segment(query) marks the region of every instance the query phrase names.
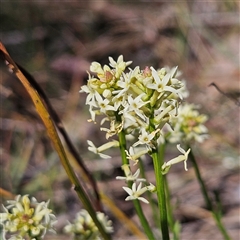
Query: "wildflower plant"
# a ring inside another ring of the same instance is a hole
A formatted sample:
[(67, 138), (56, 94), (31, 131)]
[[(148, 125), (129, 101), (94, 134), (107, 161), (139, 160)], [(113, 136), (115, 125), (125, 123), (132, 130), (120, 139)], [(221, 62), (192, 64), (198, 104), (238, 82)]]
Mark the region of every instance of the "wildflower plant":
[[(177, 66), (171, 69), (167, 68), (155, 69), (151, 66), (141, 70), (138, 66), (133, 69), (129, 67), (132, 62), (130, 61), (124, 62), (122, 54), (116, 61), (109, 56), (109, 65), (102, 65), (96, 61), (91, 64), (90, 70), (94, 75), (89, 74), (87, 85), (83, 86), (80, 91), (87, 93), (86, 103), (89, 107), (91, 117), (90, 121), (96, 122), (96, 116), (102, 116), (101, 124), (109, 123), (108, 127), (101, 127), (100, 130), (106, 132), (106, 139), (112, 138), (117, 136), (118, 140), (111, 140), (101, 146), (96, 147), (93, 142), (88, 141), (89, 146), (89, 150), (97, 154), (103, 158), (111, 158), (103, 152), (112, 147), (119, 147), (122, 159), (122, 169), (125, 176), (118, 176), (117, 179), (126, 181), (127, 186), (123, 187), (127, 194), (126, 201), (133, 200), (134, 206), (139, 217), (143, 228), (149, 239), (155, 239), (152, 231), (144, 215), (139, 202), (150, 203), (143, 195), (147, 192), (157, 193), (162, 239), (169, 240), (169, 231), (168, 227), (169, 223), (175, 239), (179, 239), (178, 232), (179, 226), (177, 222), (174, 222), (170, 209), (169, 193), (167, 183), (164, 176), (174, 164), (184, 162), (184, 168), (187, 172), (187, 159), (190, 154), (195, 169), (208, 206), (212, 206), (208, 197), (205, 186), (202, 180), (190, 146), (190, 142), (203, 142), (208, 136), (207, 129), (204, 125), (207, 120), (207, 116), (199, 113), (196, 105), (187, 103), (184, 99), (189, 95), (185, 82), (179, 80), (180, 73), (178, 71)], [(140, 168), (131, 173), (131, 164), (136, 165), (146, 154), (150, 155), (153, 161), (156, 182), (156, 186), (149, 182), (144, 177), (140, 176)], [(172, 143), (177, 144), (177, 148), (181, 154), (168, 161), (164, 161), (164, 152), (166, 143)], [(217, 224), (227, 240), (228, 236), (222, 224), (218, 213), (213, 211)], [(181, 147), (180, 142), (186, 146), (186, 150)], [(155, 224), (159, 227), (159, 222)]]
[(0, 214), (0, 223), (3, 227), (4, 235), (8, 233), (12, 234), (11, 239), (32, 239), (34, 240), (43, 239), (47, 231), (55, 233), (53, 226), (56, 222), (56, 218), (51, 209), (48, 208), (49, 202), (50, 201), (38, 203), (36, 199), (33, 197), (30, 199), (28, 195), (23, 195), (25, 196), (18, 195), (15, 200), (11, 200), (7, 201), (7, 205), (2, 207), (5, 212)]
[[(186, 162), (190, 148), (186, 151), (179, 146), (178, 148), (182, 154), (166, 163), (160, 158), (159, 149), (159, 144), (164, 134), (163, 128), (166, 124), (170, 125), (172, 120), (178, 116), (178, 112), (179, 106), (183, 98), (185, 84), (178, 79), (177, 67), (171, 69), (163, 68), (155, 70), (153, 67), (147, 67), (142, 70), (138, 66), (133, 69), (127, 67), (132, 63), (131, 61), (125, 62), (123, 56), (119, 56), (116, 62), (109, 56), (109, 65), (102, 66), (97, 62), (93, 62), (90, 67), (90, 71), (95, 74), (92, 76), (89, 72), (89, 77), (87, 85), (83, 86), (80, 92), (87, 93), (86, 103), (89, 107), (91, 117), (91, 121), (96, 122), (96, 116), (101, 115), (103, 118), (100, 124), (109, 122), (109, 127), (100, 128), (106, 132), (106, 140), (117, 135), (118, 137), (118, 144), (115, 139), (113, 145), (111, 141), (97, 148), (91, 141), (88, 141), (90, 150), (102, 157), (111, 157), (101, 153), (111, 147), (119, 147), (122, 159), (122, 167), (125, 173), (125, 177), (118, 176), (117, 179), (123, 179), (127, 182), (127, 186), (122, 188), (130, 195), (125, 200), (136, 200), (134, 204), (144, 229), (149, 238), (154, 239), (153, 235), (145, 218), (142, 213), (138, 200), (148, 203), (148, 200), (142, 196), (146, 191), (157, 192), (159, 208), (162, 226), (162, 234), (164, 239), (169, 239), (166, 210), (166, 201), (165, 197), (163, 175), (167, 173), (171, 165), (181, 161), (185, 161), (185, 168), (187, 171)], [(138, 179), (139, 171), (132, 173), (130, 169), (131, 161), (135, 164), (146, 154), (150, 155), (153, 159), (156, 181), (156, 187), (145, 179)]]

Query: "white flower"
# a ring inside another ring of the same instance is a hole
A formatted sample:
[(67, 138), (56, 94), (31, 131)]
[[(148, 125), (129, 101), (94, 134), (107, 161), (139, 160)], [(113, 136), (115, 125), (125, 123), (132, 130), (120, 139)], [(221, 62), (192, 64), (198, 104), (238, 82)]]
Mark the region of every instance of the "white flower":
[(120, 55), (117, 60), (117, 62), (112, 59), (114, 58), (110, 57), (109, 58), (110, 66), (116, 69), (116, 75), (115, 73), (116, 78), (119, 78), (121, 74), (126, 68), (128, 66), (133, 62), (131, 61), (125, 62), (123, 61), (123, 57), (124, 56)]
[[(108, 139), (108, 138), (113, 136), (121, 132), (123, 127), (123, 122), (119, 123), (116, 123), (115, 119), (114, 121), (113, 119), (110, 123), (110, 129), (106, 128), (100, 128), (101, 131), (105, 131), (107, 132), (106, 135), (106, 139)], [(102, 126), (102, 122), (103, 122), (102, 120), (101, 124)]]
[(124, 128), (126, 129), (130, 127), (134, 129), (136, 129), (140, 126), (139, 125), (137, 121), (137, 118), (136, 118), (134, 113), (132, 112), (123, 111), (122, 114), (124, 121)]
[(146, 148), (136, 148), (130, 147), (129, 149), (129, 153), (126, 149), (125, 151), (127, 155), (127, 159), (131, 160), (137, 163), (137, 162), (139, 158), (147, 153), (148, 153), (149, 150)]
[(132, 186), (132, 189), (128, 187), (123, 187), (123, 189), (130, 195), (124, 200), (126, 201), (133, 200), (137, 199), (144, 202), (145, 203), (149, 203), (145, 198), (141, 197), (140, 196), (147, 191), (148, 191), (147, 187), (143, 187), (142, 189), (142, 182), (140, 182), (137, 188), (135, 181)]
[(127, 106), (123, 106), (125, 107), (123, 111), (129, 112), (133, 112), (137, 115), (142, 119), (145, 120), (146, 118), (146, 117), (141, 109), (142, 106), (146, 105), (149, 101), (147, 102), (142, 101), (142, 99), (141, 99), (144, 94), (142, 94), (134, 98), (130, 95), (129, 95), (127, 99), (128, 103), (128, 105)]
[(153, 192), (154, 192), (158, 189), (156, 189), (156, 186), (151, 183), (150, 184), (149, 186), (146, 186), (148, 191)]
[(128, 91), (130, 86), (131, 86), (131, 77), (130, 79), (129, 74), (122, 73), (122, 77), (121, 75), (119, 82), (118, 80), (117, 85), (118, 86), (122, 88), (119, 90), (117, 90), (113, 91), (113, 94), (118, 94), (115, 97), (117, 98), (124, 94)]
[(100, 110), (102, 113), (106, 113), (106, 111), (113, 111), (116, 109), (112, 106), (108, 104), (111, 102), (107, 99), (103, 99), (99, 93), (97, 92), (96, 91), (95, 96), (97, 101), (98, 107), (99, 105)]
[(156, 70), (152, 67), (150, 68), (152, 71), (152, 75), (155, 81), (155, 83), (149, 84), (147, 86), (148, 88), (153, 89), (159, 92), (168, 91), (177, 94), (177, 90), (172, 87), (167, 85), (171, 77), (171, 75), (172, 74), (168, 73), (164, 76), (162, 80), (160, 78)]
[(138, 77), (140, 71), (139, 67), (135, 67), (135, 68), (133, 71), (131, 68), (129, 73), (124, 73), (123, 71), (121, 78), (120, 76), (120, 80), (117, 82), (117, 86), (118, 86), (122, 89), (113, 91), (113, 94), (117, 94), (116, 97), (118, 97), (126, 93), (133, 84), (132, 81), (132, 79), (137, 78), (137, 75)]
[(127, 95), (123, 93), (124, 94), (119, 94), (113, 97), (112, 100), (112, 101), (114, 105), (115, 110), (117, 111), (121, 105), (122, 106), (125, 105)]
[(123, 59), (123, 55), (120, 55), (117, 60), (117, 62), (112, 59), (114, 58), (110, 57), (109, 58), (110, 66), (114, 68), (116, 68), (118, 66), (122, 65), (129, 66), (132, 62), (133, 61), (124, 62)]
[(100, 222), (103, 226), (106, 232), (109, 233), (113, 233), (114, 231), (112, 224), (112, 221), (108, 219), (108, 216), (101, 212), (97, 212), (97, 217)]
[(87, 93), (86, 102), (86, 104), (90, 104), (96, 107), (95, 94), (95, 90), (89, 86), (85, 85), (83, 86), (82, 86), (80, 91), (78, 92), (83, 92)]
[(104, 74), (104, 72), (100, 63), (96, 62), (92, 62), (90, 66), (90, 71), (93, 72), (97, 73), (98, 74)]
[(133, 144), (133, 148), (134, 147), (141, 144), (145, 144), (151, 148), (153, 147), (152, 144), (151, 140), (152, 142), (152, 140), (155, 136), (158, 131), (159, 133), (159, 129), (157, 129), (157, 130), (150, 133), (150, 134), (144, 129), (146, 128), (142, 128), (141, 133), (141, 135), (139, 137), (139, 141), (137, 141), (137, 142)]
[(165, 108), (159, 113), (157, 112), (159, 111), (155, 111), (156, 118), (155, 116), (154, 121), (159, 124), (163, 119), (164, 117), (168, 116), (168, 120), (170, 118), (170, 114), (172, 110), (176, 109), (176, 106), (177, 102), (173, 100), (174, 101), (168, 101), (169, 105)]
[(104, 154), (101, 153), (101, 152), (106, 150), (112, 147), (117, 147), (119, 146), (119, 142), (115, 140), (114, 140), (110, 142), (108, 142), (97, 148), (93, 143), (92, 141), (88, 140), (87, 139), (88, 146), (89, 144), (88, 150), (94, 153), (99, 155), (102, 158), (111, 158), (111, 156)]
[(162, 173), (165, 174), (169, 171), (170, 167), (174, 164), (184, 161), (184, 167), (186, 171), (188, 171), (187, 167), (187, 163), (188, 155), (191, 150), (192, 149), (188, 149), (187, 153), (184, 149), (183, 150), (180, 146), (180, 144), (177, 145), (178, 150), (183, 154), (177, 157), (172, 159), (166, 163), (166, 162), (163, 164), (162, 169)]
[(127, 183), (127, 181), (131, 181), (135, 182), (134, 181), (144, 182), (147, 180), (143, 178), (138, 178), (138, 177), (140, 173), (140, 169), (136, 169), (138, 170), (133, 174), (132, 173), (130, 170), (130, 168), (128, 164), (124, 164), (123, 166), (122, 164), (122, 170), (124, 171), (125, 177), (119, 176), (116, 177), (116, 179), (121, 180), (125, 180)]

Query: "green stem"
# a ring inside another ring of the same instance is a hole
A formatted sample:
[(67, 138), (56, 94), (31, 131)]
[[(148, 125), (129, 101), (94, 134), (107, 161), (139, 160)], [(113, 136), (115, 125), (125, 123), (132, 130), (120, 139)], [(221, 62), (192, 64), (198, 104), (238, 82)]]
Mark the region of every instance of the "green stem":
[(161, 161), (159, 153), (157, 149), (153, 149), (151, 156), (152, 156), (154, 167), (155, 174), (156, 180), (157, 193), (159, 209), (160, 211), (160, 219), (162, 235), (162, 239), (167, 240), (171, 239), (169, 237), (168, 221), (167, 212), (166, 200), (165, 191), (164, 177), (161, 170), (161, 167), (163, 163), (159, 162)]
[[(167, 210), (168, 221), (170, 226), (170, 228), (173, 234), (173, 238), (174, 240), (178, 240), (179, 239), (177, 229), (175, 229), (175, 225), (176, 223), (173, 216), (172, 208), (170, 198), (170, 191), (167, 179), (167, 175), (163, 176), (165, 185), (164, 187), (165, 187), (166, 200)], [(164, 162), (165, 151), (166, 145), (165, 143), (164, 143), (160, 145), (159, 150), (159, 156), (161, 164), (165, 163)]]
[(144, 214), (140, 203), (139, 200), (135, 200), (133, 201), (135, 209), (140, 220), (142, 226), (149, 240), (155, 240), (155, 238), (151, 229)]
[[(155, 240), (155, 238), (152, 231), (144, 214), (143, 213), (142, 208), (139, 202), (139, 200), (134, 200), (133, 203), (137, 214), (140, 220), (142, 226), (149, 240)], [(119, 140), (120, 149), (121, 153), (122, 161), (123, 166), (125, 164), (129, 164), (125, 150), (126, 150), (126, 144), (125, 131), (123, 130), (118, 134)], [(131, 189), (132, 183), (128, 182), (128, 187), (130, 187)]]
[(126, 143), (125, 133), (123, 129), (118, 135), (119, 139), (119, 146), (121, 154), (122, 161), (122, 165), (127, 164), (129, 164), (129, 159), (128, 161), (127, 156), (125, 150), (127, 150)]
[[(198, 167), (198, 165), (192, 150), (191, 150), (189, 154), (189, 157), (191, 161), (193, 166), (199, 183), (201, 188), (201, 190), (205, 200), (205, 203), (207, 207), (212, 213), (214, 219), (225, 240), (231, 240), (231, 238), (228, 234), (225, 227), (224, 226), (221, 219), (221, 210), (219, 209), (215, 210), (208, 194), (207, 189), (203, 180), (201, 176), (200, 171)], [(189, 145), (188, 147), (190, 147)]]
[[(151, 207), (153, 215), (153, 219), (156, 226), (160, 229), (161, 226), (160, 225), (159, 215), (158, 214), (156, 201), (153, 198), (153, 194), (149, 191), (147, 191), (147, 195), (148, 197), (149, 203)], [(141, 177), (145, 179), (146, 179), (146, 176), (143, 162), (141, 158), (140, 157), (138, 164), (139, 162), (140, 173), (141, 171)]]
[(166, 175), (165, 186), (166, 197), (167, 205), (168, 217), (170, 228), (173, 234), (173, 240), (178, 240), (180, 239), (179, 234), (180, 236), (180, 231), (181, 227), (179, 222), (174, 219), (172, 210), (172, 206), (170, 200), (170, 192), (167, 180), (167, 176)]
[[(162, 235), (162, 239), (164, 240), (168, 240), (170, 239), (169, 235), (168, 222), (167, 207), (165, 191), (165, 185), (164, 180), (165, 182), (164, 175), (163, 177), (161, 166), (162, 168), (164, 155), (163, 151), (160, 152), (157, 146), (157, 141), (156, 136), (155, 139), (156, 143), (155, 144), (156, 148), (152, 150), (151, 156), (153, 160), (156, 182), (157, 193), (159, 212), (161, 229)], [(152, 116), (150, 117), (149, 128), (150, 132), (156, 131), (155, 127), (154, 120), (154, 112), (152, 108)]]

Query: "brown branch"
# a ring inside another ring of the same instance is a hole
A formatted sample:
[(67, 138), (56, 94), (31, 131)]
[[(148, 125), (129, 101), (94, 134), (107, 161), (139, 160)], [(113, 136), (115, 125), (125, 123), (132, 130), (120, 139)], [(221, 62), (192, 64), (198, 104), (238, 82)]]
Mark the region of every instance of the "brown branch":
[(234, 92), (229, 92), (227, 93), (223, 91), (213, 82), (210, 84), (208, 85), (210, 86), (214, 86), (217, 90), (217, 91), (231, 100), (235, 102), (236, 105), (240, 107), (240, 101), (239, 96), (240, 98), (240, 93), (239, 91), (237, 92), (238, 91)]

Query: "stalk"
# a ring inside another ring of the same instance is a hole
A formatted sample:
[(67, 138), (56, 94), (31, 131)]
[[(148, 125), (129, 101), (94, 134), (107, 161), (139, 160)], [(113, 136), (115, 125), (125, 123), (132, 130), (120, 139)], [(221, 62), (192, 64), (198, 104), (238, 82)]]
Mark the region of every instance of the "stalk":
[[(156, 205), (155, 201), (152, 196), (153, 196), (151, 192), (147, 191), (147, 195), (148, 197), (149, 203), (151, 207), (153, 215), (153, 219), (156, 226), (160, 229), (161, 226), (160, 225), (159, 215), (156, 213), (158, 213), (157, 209), (157, 205)], [(146, 177), (143, 163), (141, 158), (140, 158), (138, 163), (139, 163), (140, 170), (141, 174), (141, 177), (146, 179)]]
[(162, 235), (162, 239), (167, 240), (171, 239), (170, 238), (169, 235), (168, 222), (167, 211), (166, 200), (165, 191), (164, 176), (162, 175), (161, 168), (162, 165), (159, 153), (157, 149), (154, 149), (151, 154), (153, 161), (156, 180), (157, 193), (159, 209), (160, 210), (159, 215), (160, 213), (160, 220)]
[[(207, 189), (203, 180), (201, 176), (200, 169), (199, 171), (198, 165), (192, 150), (191, 150), (189, 154), (189, 157), (191, 161), (194, 168), (195, 172), (196, 175), (201, 188), (202, 194), (204, 197), (205, 203), (207, 207), (212, 213), (214, 219), (217, 225), (225, 240), (231, 240), (231, 238), (227, 232), (222, 222), (221, 215), (221, 210), (219, 209), (214, 209), (213, 205), (208, 194)], [(189, 145), (188, 147), (190, 147)]]
[[(166, 201), (165, 188), (165, 181), (164, 177), (162, 173), (162, 169), (161, 168), (163, 164), (163, 154), (165, 153), (161, 153), (158, 148), (156, 143), (155, 145), (156, 147), (152, 149), (151, 158), (152, 156), (154, 168), (156, 181), (157, 194), (159, 211), (160, 221), (161, 230), (162, 234), (162, 239), (164, 240), (168, 240), (170, 239), (169, 235), (168, 220), (167, 205)], [(153, 119), (153, 113), (151, 118), (150, 116), (150, 121), (149, 128), (150, 132), (156, 131), (155, 126)]]
[[(149, 240), (155, 240), (155, 238), (152, 231), (144, 214), (141, 206), (138, 199), (137, 201), (137, 199), (133, 201), (133, 202), (136, 212), (140, 220), (142, 226)], [(125, 131), (123, 130), (118, 134), (119, 140), (119, 145), (121, 153), (122, 161), (122, 165), (127, 164), (129, 164), (129, 160), (127, 158), (126, 151), (125, 153), (126, 148), (126, 144)], [(131, 189), (132, 183), (130, 182), (128, 182), (128, 187), (130, 187)]]
[[(175, 228), (175, 221), (173, 215), (171, 203), (170, 198), (170, 191), (167, 179), (167, 175), (163, 176), (165, 185), (165, 190), (166, 200), (167, 210), (168, 222), (170, 226), (170, 228), (173, 234), (173, 238), (174, 240), (178, 240), (179, 239), (177, 230)], [(164, 143), (160, 145), (159, 150), (159, 155), (160, 161), (163, 165), (165, 152), (166, 144)]]

